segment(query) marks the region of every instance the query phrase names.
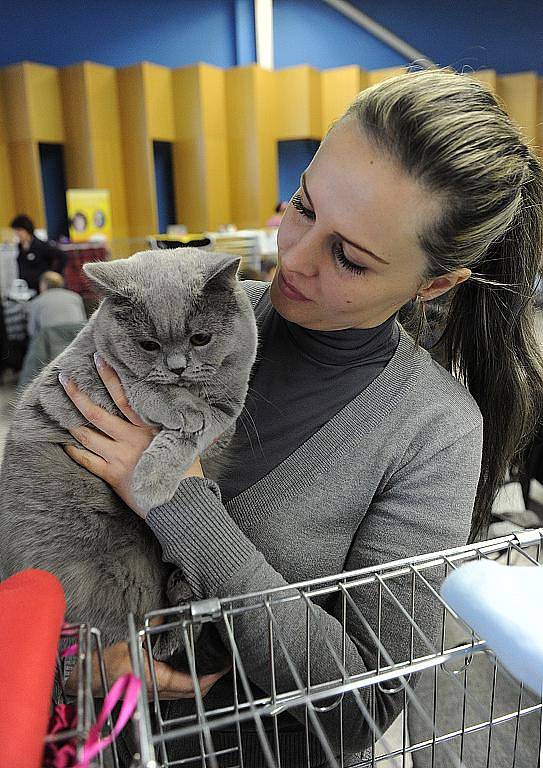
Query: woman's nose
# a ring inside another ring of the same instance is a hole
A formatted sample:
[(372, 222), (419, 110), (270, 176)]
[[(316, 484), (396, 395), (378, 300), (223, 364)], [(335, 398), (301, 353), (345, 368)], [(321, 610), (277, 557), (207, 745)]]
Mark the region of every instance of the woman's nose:
[(280, 252), (280, 260), (287, 270), (301, 274), (310, 277), (314, 276), (318, 273), (322, 250), (322, 244), (319, 237), (315, 236), (312, 232), (307, 232), (303, 237), (294, 242), (289, 243), (288, 247)]

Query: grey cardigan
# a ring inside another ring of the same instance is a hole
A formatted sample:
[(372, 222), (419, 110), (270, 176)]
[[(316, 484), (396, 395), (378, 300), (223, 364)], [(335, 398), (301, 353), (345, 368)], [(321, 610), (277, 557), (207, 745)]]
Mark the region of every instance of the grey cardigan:
[[(376, 379), (333, 418), (270, 473), (223, 506), (211, 466), (204, 466), (206, 477), (184, 479), (171, 502), (150, 511), (146, 521), (161, 544), (165, 561), (179, 565), (197, 598), (239, 595), (413, 556), (422, 553), (463, 545), (467, 540), (480, 469), (482, 445), (482, 418), (476, 403), (464, 387), (443, 369), (401, 329), (399, 344), (390, 362)], [(236, 617), (236, 639), (248, 676), (257, 689), (270, 693), (269, 656), (266, 624), (251, 614)], [(338, 668), (322, 641), (323, 630), (338, 650), (343, 646), (339, 604), (322, 602), (311, 622), (312, 683), (324, 682), (338, 678)], [(277, 617), (289, 651), (304, 681), (306, 676), (306, 611), (302, 600), (284, 604)], [(346, 643), (346, 668), (351, 675), (376, 667), (375, 648), (360, 622), (351, 615)], [(343, 701), (343, 738), (345, 753), (358, 753), (368, 745), (371, 735), (352, 696)], [(299, 710), (285, 721), (284, 766), (305, 764), (304, 712)], [(393, 659), (402, 660), (408, 651), (408, 629), (392, 616), (381, 625), (381, 638)], [(378, 692), (375, 713), (383, 731), (401, 709), (403, 697)], [(206, 698), (206, 708), (232, 705), (231, 674), (216, 684)], [(340, 729), (338, 707), (319, 717), (333, 750), (339, 753)], [(434, 637), (440, 615), (424, 605), (417, 617)], [(277, 664), (278, 690), (289, 690), (294, 686), (286, 663)], [(258, 301), (268, 285), (248, 282), (247, 289), (258, 314)], [(375, 617), (375, 604), (368, 605), (361, 593), (359, 607), (370, 620)], [(405, 581), (395, 592), (406, 606), (410, 603)], [(311, 765), (319, 765), (326, 760), (315, 746)], [(245, 756), (247, 767), (262, 764), (262, 758)], [(186, 711), (186, 701), (178, 708)]]

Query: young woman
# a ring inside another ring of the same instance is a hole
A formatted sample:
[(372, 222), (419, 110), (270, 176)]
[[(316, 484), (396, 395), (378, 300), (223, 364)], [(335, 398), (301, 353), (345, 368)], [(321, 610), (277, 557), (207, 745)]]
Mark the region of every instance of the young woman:
[[(138, 509), (130, 494), (131, 471), (154, 434), (131, 410), (112, 370), (102, 366), (101, 376), (127, 420), (105, 414), (69, 383), (66, 390), (85, 417), (101, 431), (83, 427), (72, 432), (84, 448), (66, 448), (75, 460), (105, 480), (145, 520), (162, 544), (164, 559), (181, 567), (197, 598), (240, 594), (460, 545), (485, 530), (495, 492), (530, 431), (541, 395), (541, 368), (532, 334), (532, 289), (543, 249), (543, 175), (541, 165), (491, 93), (471, 78), (446, 71), (422, 71), (395, 78), (363, 91), (328, 133), (287, 208), (280, 229), (278, 270), (272, 284), (246, 283), (260, 327), (260, 349), (247, 406), (259, 438), (240, 422), (234, 444), (237, 457), (217, 487), (215, 466), (195, 462), (171, 502), (153, 510)], [(396, 322), (397, 311), (413, 298), (418, 307), (446, 293), (450, 296), (446, 325), (437, 349), (440, 365), (416, 344)], [(252, 684), (269, 693), (267, 627), (241, 616), (237, 620), (238, 645)], [(290, 653), (305, 680), (305, 607), (294, 601), (284, 606), (279, 618)], [(355, 675), (375, 666), (375, 652), (360, 623), (352, 616), (345, 651), (347, 671)], [(281, 730), (282, 765), (306, 765), (303, 713), (285, 718)], [(369, 731), (353, 698), (343, 701), (343, 746), (346, 754), (359, 752), (369, 740)], [(340, 601), (315, 605), (318, 617), (312, 621), (311, 640), (316, 648), (323, 633), (341, 649)], [(160, 666), (160, 683), (165, 699), (193, 695), (189, 678)], [(393, 658), (400, 658), (407, 647), (406, 634), (392, 618), (381, 625), (381, 639)], [(402, 707), (402, 698), (377, 691), (375, 713), (383, 730)], [(340, 753), (338, 707), (319, 717), (334, 752)], [(338, 677), (335, 663), (321, 652), (311, 672), (314, 684)], [(228, 672), (208, 694), (213, 706), (231, 703), (232, 676)], [(113, 678), (127, 667), (125, 647), (108, 648), (107, 661)], [(245, 736), (245, 765), (261, 765), (257, 739)], [(316, 739), (310, 740), (311, 766), (327, 762)], [(286, 665), (278, 670), (278, 689), (293, 684)], [(376, 606), (359, 603), (363, 613), (373, 617)], [(189, 702), (177, 702), (172, 712), (185, 712)], [(205, 693), (218, 676), (202, 679)], [(432, 616), (427, 616), (427, 632), (432, 635)]]

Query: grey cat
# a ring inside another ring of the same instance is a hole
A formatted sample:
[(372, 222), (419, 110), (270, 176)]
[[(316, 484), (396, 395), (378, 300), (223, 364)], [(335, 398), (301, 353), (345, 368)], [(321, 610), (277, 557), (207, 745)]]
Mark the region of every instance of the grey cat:
[[(257, 343), (255, 319), (249, 300), (236, 278), (237, 258), (187, 248), (138, 253), (128, 259), (84, 265), (87, 276), (106, 293), (103, 302), (70, 346), (43, 370), (24, 392), (14, 413), (1, 472), (2, 492), (0, 503), (0, 566), (4, 576), (31, 566), (54, 572), (62, 582), (67, 598), (67, 621), (89, 623), (100, 628), (106, 645), (126, 639), (128, 612), (134, 612), (137, 624), (148, 611), (178, 603), (190, 596), (178, 574), (162, 562), (160, 548), (145, 524), (112, 491), (107, 484), (73, 462), (62, 449), (62, 444), (77, 444), (66, 430), (82, 424), (83, 418), (57, 381), (60, 371), (69, 376), (92, 400), (112, 413), (120, 415), (96, 371), (92, 354), (96, 352), (118, 373), (131, 407), (145, 422), (162, 428), (136, 465), (132, 489), (137, 501), (150, 509), (169, 500), (177, 489), (184, 469), (220, 436), (232, 431), (243, 406)], [(154, 655), (164, 659), (173, 652), (176, 641), (170, 639)]]

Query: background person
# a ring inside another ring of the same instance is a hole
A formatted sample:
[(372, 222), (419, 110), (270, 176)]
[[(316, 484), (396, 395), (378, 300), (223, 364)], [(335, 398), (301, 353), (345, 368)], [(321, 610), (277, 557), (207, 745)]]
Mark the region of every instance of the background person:
[(279, 201), (275, 208), (275, 213), (268, 219), (266, 223), (266, 227), (279, 227), (281, 223), (284, 214), (288, 205), (287, 201)]
[(59, 273), (63, 273), (67, 258), (64, 252), (50, 243), (42, 241), (34, 236), (34, 223), (26, 214), (19, 214), (11, 221), (10, 225), (19, 239), (19, 251), (17, 260), (19, 268), (19, 277), (25, 280), (31, 289), (38, 290), (40, 277), (46, 271), (54, 270)]
[(83, 301), (80, 295), (64, 288), (64, 280), (61, 274), (48, 270), (41, 275), (39, 283), (39, 295), (30, 301), (27, 306), (28, 316), (28, 335), (33, 338), (42, 328), (65, 325), (73, 323), (85, 323), (87, 318)]

